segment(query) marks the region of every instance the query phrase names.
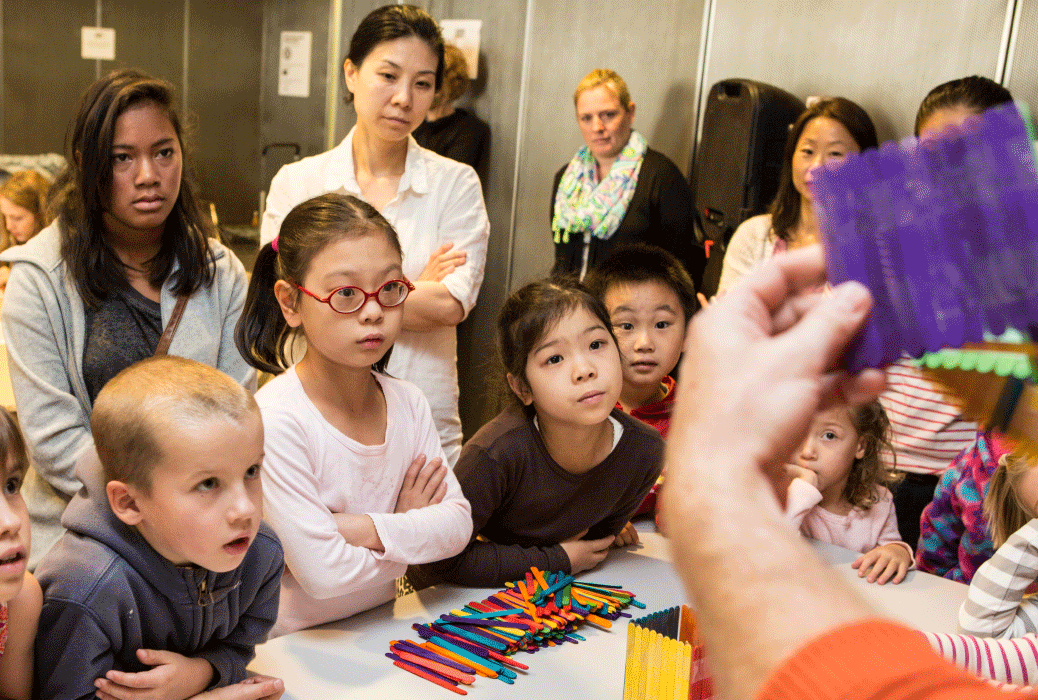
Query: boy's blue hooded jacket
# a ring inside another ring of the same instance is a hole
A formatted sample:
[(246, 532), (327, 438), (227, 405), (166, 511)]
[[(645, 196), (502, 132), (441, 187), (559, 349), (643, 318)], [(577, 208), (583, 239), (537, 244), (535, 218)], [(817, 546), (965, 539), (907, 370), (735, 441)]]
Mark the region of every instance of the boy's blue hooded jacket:
[(282, 548), (274, 532), (264, 523), (239, 568), (222, 574), (191, 566), (177, 566), (156, 552), (136, 529), (121, 522), (110, 509), (97, 458), (78, 474), (84, 485), (63, 514), (62, 523), (68, 530), (42, 559), (35, 573), (45, 593), (36, 642), (34, 696), (45, 700), (95, 698), (94, 681), (111, 669), (132, 672), (149, 670), (135, 658), (137, 649), (160, 649), (209, 660), (214, 669), (212, 688), (243, 681), (247, 663), (254, 657), (254, 646), (264, 641), (277, 616), (283, 560)]

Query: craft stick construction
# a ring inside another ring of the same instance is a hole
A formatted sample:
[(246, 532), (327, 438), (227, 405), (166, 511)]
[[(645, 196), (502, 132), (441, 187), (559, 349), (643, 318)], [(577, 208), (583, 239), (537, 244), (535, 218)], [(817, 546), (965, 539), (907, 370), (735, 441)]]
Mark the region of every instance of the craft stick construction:
[(1038, 182), (1029, 113), (1024, 105), (1007, 104), (990, 110), (935, 139), (885, 143), (880, 149), (849, 156), (844, 162), (823, 167), (812, 184), (813, 201), (823, 239), (830, 283), (858, 280), (871, 290), (875, 305), (865, 328), (848, 352), (847, 364), (852, 371), (888, 365), (905, 354), (913, 357), (999, 336), (1014, 328), (1033, 338), (1038, 325)]
[(712, 682), (704, 661), (702, 644), (700, 640), (694, 615), (688, 605), (668, 609), (630, 622), (628, 627), (627, 649), (623, 700), (710, 700), (713, 696)]

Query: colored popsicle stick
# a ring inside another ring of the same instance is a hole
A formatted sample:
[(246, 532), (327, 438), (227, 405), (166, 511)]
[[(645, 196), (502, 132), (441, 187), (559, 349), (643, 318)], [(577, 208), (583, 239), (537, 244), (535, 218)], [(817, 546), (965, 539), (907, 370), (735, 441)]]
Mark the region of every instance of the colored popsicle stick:
[(455, 661), (461, 665), (467, 665), (472, 667), (474, 673), (484, 677), (491, 678), (497, 675), (495, 671), (471, 659), (466, 658), (455, 652), (437, 645), (432, 641), (428, 641), (421, 646), (433, 653), (437, 653)]
[(419, 665), (448, 679), (469, 685), (473, 683), (475, 679), (471, 674), (462, 673), (444, 664), (429, 659), (424, 656), (411, 653), (400, 648), (398, 648), (393, 651), (400, 659)]
[(421, 668), (407, 662), (398, 660), (393, 660), (394, 665), (415, 675), (425, 679), (451, 691), (461, 695), (467, 695), (467, 691), (458, 687), (450, 682), (438, 677), (434, 674), (428, 672)]
[(396, 641), (391, 643), (390, 648), (395, 651), (400, 650), (428, 658), (433, 661), (447, 665), (462, 673), (470, 675), (475, 671), (472, 668), (461, 663), (454, 661), (407, 640)]

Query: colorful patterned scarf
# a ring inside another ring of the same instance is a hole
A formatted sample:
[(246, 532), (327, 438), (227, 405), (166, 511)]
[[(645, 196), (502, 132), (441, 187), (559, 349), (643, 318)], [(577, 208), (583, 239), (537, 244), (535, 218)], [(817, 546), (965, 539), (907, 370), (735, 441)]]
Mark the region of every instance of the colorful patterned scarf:
[(7, 638), (8, 634), (7, 630), (8, 614), (7, 606), (3, 604), (0, 604), (0, 655), (2, 655), (6, 646)]
[(636, 188), (640, 169), (647, 146), (645, 139), (633, 130), (629, 139), (606, 176), (596, 185), (595, 180), (597, 164), (587, 145), (581, 147), (568, 165), (561, 179), (556, 193), (552, 226), (555, 243), (569, 243), (570, 234), (582, 233), (590, 230), (592, 235), (600, 239), (608, 239), (614, 234), (623, 218)]

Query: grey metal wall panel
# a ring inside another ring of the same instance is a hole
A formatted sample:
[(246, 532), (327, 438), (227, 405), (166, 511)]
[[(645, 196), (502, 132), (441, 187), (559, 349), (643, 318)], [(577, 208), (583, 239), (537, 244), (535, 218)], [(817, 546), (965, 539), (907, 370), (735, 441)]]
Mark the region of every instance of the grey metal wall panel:
[(881, 141), (911, 134), (917, 105), (929, 89), (946, 80), (971, 74), (995, 77), (1006, 14), (1006, 0), (936, 0), (929, 2), (877, 0), (838, 3), (831, 0), (802, 0), (788, 3), (771, 0), (717, 0), (707, 60), (707, 86), (726, 78), (749, 78), (776, 85), (802, 98), (811, 95), (841, 95), (860, 103), (874, 119)]
[(494, 379), (497, 375), (495, 340), (497, 315), (509, 292), (507, 273), (511, 251), (510, 236), (519, 108), (519, 86), (521, 82), (523, 37), (526, 14), (526, 0), (434, 0), (425, 7), (436, 19), (482, 19), (480, 75), (468, 97), (460, 101), (491, 126), (491, 145), (488, 181), (485, 185), (486, 202), (491, 228), (484, 279), (478, 303), (459, 332), (458, 358), (461, 393), (460, 410), (466, 437), (495, 415), (500, 407)]
[(102, 62), (101, 75), (117, 68), (135, 68), (172, 82), (179, 93), (182, 89), (183, 60), (184, 0), (150, 0), (144, 3), (134, 0), (102, 0), (102, 26), (116, 29), (116, 59), (112, 62)]
[(50, 152), (63, 153), (66, 127), (74, 115), (79, 96), (94, 79), (96, 62), (80, 59), (80, 27), (95, 25), (95, 0), (69, 0), (60, 3), (35, 0), (3, 0), (3, 98), (2, 109), (3, 127), (0, 133), (0, 151), (5, 153), (28, 154)]
[[(260, 134), (261, 145), (277, 142), (295, 142), (301, 145), (303, 156), (324, 152), (325, 98), (327, 87), (327, 53), (330, 0), (267, 0), (264, 4), (264, 17), (262, 87)], [(312, 31), (312, 50), (309, 98), (278, 96), (278, 57), (281, 31)], [(290, 160), (284, 149), (269, 152), (267, 156), (261, 158), (261, 184), (264, 190), (269, 189), (269, 183), (281, 165)]]
[(215, 203), (222, 223), (248, 223), (257, 208), (260, 185), (260, 92), (263, 8), (261, 3), (247, 2), (224, 3), (191, 1), (188, 47), (188, 109), (198, 118), (192, 141), (195, 167), (202, 198)]
[(572, 95), (579, 80), (593, 68), (612, 68), (625, 78), (637, 108), (635, 124), (652, 146), (671, 158), (683, 171), (687, 171), (692, 151), (698, 55), (704, 0), (660, 0), (649, 5), (611, 0), (592, 3), (560, 3), (537, 0), (532, 19), (532, 51), (525, 114), (526, 129), (521, 151), (514, 266), (510, 283), (513, 288), (550, 270), (553, 259), (549, 215), (553, 174), (568, 161), (583, 142), (576, 124)]
[[(100, 73), (129, 66), (170, 81), (178, 92), (178, 109), (187, 95), (189, 139), (204, 198), (215, 201), (224, 221), (234, 223), (247, 222), (258, 205), (258, 158), (262, 5), (252, 2), (227, 4), (170, 0), (102, 0), (101, 11), (102, 26), (116, 29), (116, 60), (100, 62)], [(65, 0), (59, 2), (32, 0), (5, 0), (3, 4), (3, 137), (0, 150), (10, 153), (62, 152), (67, 127), (73, 116), (80, 95), (95, 78), (96, 61), (80, 59), (80, 27), (96, 25), (95, 0)], [(186, 53), (189, 57), (188, 85), (184, 85), (185, 11), (189, 9)]]
[(1010, 75), (1006, 85), (1013, 94), (1014, 98), (1026, 102), (1030, 105), (1033, 115), (1038, 109), (1038, 0), (1017, 0), (1019, 7), (1019, 18), (1015, 28), (1015, 47), (1010, 59)]

